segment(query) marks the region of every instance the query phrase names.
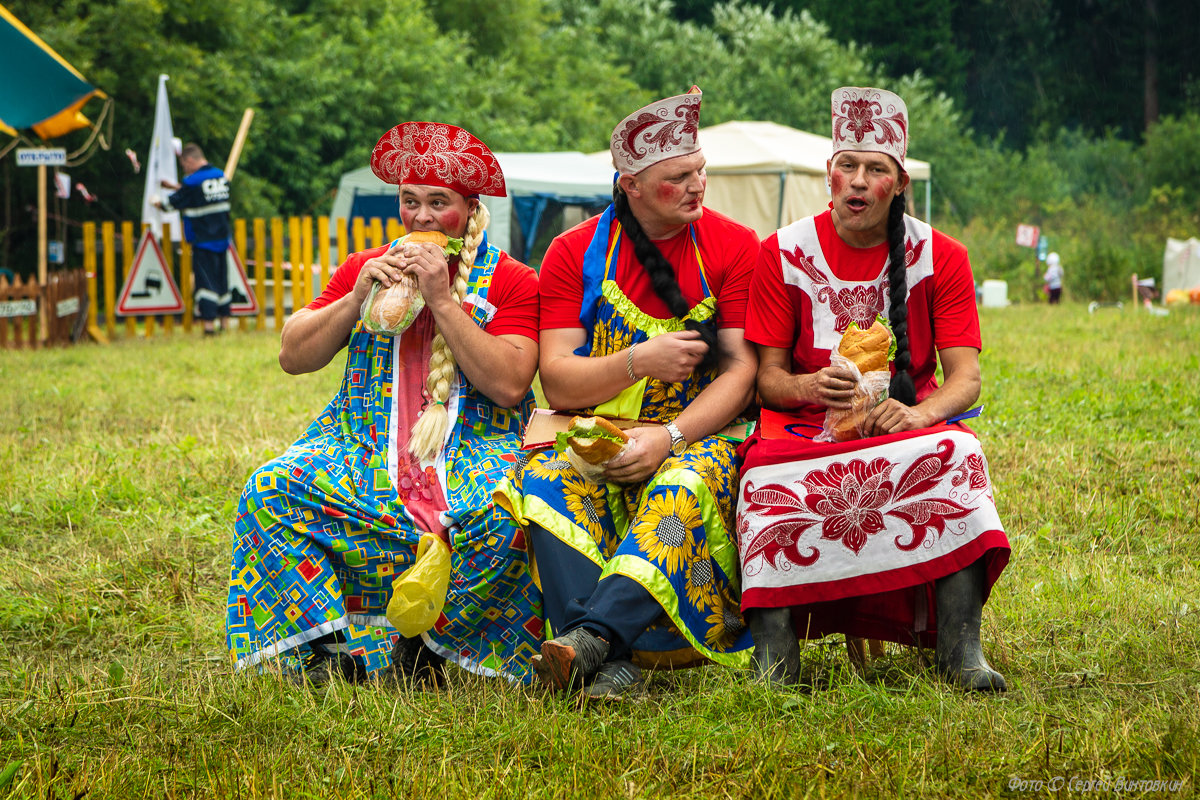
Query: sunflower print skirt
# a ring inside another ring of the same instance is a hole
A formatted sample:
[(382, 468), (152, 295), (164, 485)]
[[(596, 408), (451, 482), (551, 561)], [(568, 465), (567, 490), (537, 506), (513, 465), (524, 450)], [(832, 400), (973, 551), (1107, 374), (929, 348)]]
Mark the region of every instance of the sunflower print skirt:
[(748, 666), (752, 641), (739, 609), (737, 549), (734, 533), (734, 496), (738, 475), (734, 443), (713, 435), (690, 446), (682, 456), (669, 456), (648, 483), (627, 486), (590, 484), (560, 454), (550, 450), (535, 452), (497, 493), (497, 503), (510, 508), (518, 519), (540, 525), (603, 568), (601, 578), (620, 573), (646, 588), (664, 610), (664, 617), (633, 644), (635, 661), (646, 666), (685, 666), (710, 660), (729, 666)]

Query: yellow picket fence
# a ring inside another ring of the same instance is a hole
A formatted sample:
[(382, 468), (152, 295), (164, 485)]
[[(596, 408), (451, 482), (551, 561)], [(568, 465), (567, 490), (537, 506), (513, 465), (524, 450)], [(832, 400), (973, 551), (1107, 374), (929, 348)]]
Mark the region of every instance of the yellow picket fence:
[[(405, 233), (398, 220), (352, 218), (341, 225), (331, 225), (329, 217), (299, 217), (244, 220), (234, 220), (234, 245), (243, 263), (258, 309), (257, 314), (240, 317), (240, 327), (245, 330), (261, 330), (270, 325), (279, 332), (290, 309), (299, 309), (316, 297), (328, 282), (332, 271), (352, 252), (379, 246)], [(191, 332), (193, 325), (193, 284), (191, 267), (192, 251), (186, 242), (162, 248), (167, 269), (175, 276), (183, 301), (183, 314), (125, 316), (122, 323), (117, 313), (118, 294), (132, 267), (139, 239), (133, 221), (83, 224), (83, 261), (88, 283), (89, 318), (94, 337), (108, 341), (119, 335), (130, 337)], [(169, 226), (164, 226), (163, 242), (171, 243)], [(118, 231), (120, 236), (120, 264), (116, 247)]]

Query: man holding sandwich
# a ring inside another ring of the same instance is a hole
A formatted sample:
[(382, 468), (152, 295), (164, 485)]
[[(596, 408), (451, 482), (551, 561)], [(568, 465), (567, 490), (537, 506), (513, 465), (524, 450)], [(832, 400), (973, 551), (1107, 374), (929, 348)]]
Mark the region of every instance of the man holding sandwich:
[(564, 454), (551, 450), (537, 453), (496, 495), (526, 524), (553, 636), (534, 663), (544, 681), (557, 689), (580, 688), (591, 698), (618, 698), (640, 684), (640, 665), (679, 665), (710, 660), (734, 666), (749, 665), (750, 640), (739, 611), (733, 523), (733, 492), (738, 482), (734, 443), (716, 435), (752, 402), (756, 355), (742, 337), (746, 293), (758, 243), (753, 231), (702, 206), (706, 186), (705, 161), (698, 139), (701, 94), (696, 90), (639, 108), (614, 128), (610, 147), (617, 172), (612, 207), (554, 239), (541, 266), (541, 383), (551, 407), (637, 421), (623, 431), (630, 440), (602, 465), (598, 476), (583, 475)]
[[(243, 492), (237, 518), (227, 618), (228, 651), (239, 668), (275, 661), (315, 685), (336, 677), (356, 681), (390, 666), (398, 679), (439, 684), (445, 659), (478, 673), (528, 681), (541, 636), (541, 598), (529, 575), (522, 531), (490, 501), (493, 484), (516, 463), (523, 423), (532, 407), (531, 381), (537, 365), (537, 277), (533, 271), (486, 242), (488, 214), (478, 195), (505, 195), (504, 177), (495, 156), (479, 139), (461, 128), (442, 123), (406, 122), (390, 130), (378, 141), (370, 161), (376, 176), (399, 187), (400, 218), (408, 231), (422, 234), (349, 256), (313, 303), (295, 313), (284, 326), (279, 361), (286, 373), (319, 371), (344, 348), (348, 350), (344, 381), (332, 402), (285, 454), (256, 471)], [(436, 624), (419, 637), (400, 638), (385, 617), (393, 580), (413, 563), (421, 534), (432, 531), (448, 542), (451, 554), (450, 588)], [(378, 294), (404, 287), (411, 302), (414, 286), (425, 306), (414, 315), (400, 309), (398, 318), (410, 317), (403, 331), (373, 332), (360, 315), (373, 286)]]
[[(743, 604), (756, 644), (755, 663), (763, 678), (784, 683), (796, 682), (799, 668), (798, 636), (819, 637), (830, 633), (935, 647), (937, 669), (951, 684), (969, 691), (1005, 691), (1006, 681), (985, 661), (980, 640), (982, 604), (1009, 558), (1009, 545), (995, 508), (985, 459), (976, 437), (960, 424), (946, 424), (978, 400), (980, 333), (970, 266), (965, 246), (905, 213), (907, 109), (897, 94), (874, 88), (843, 87), (832, 95), (833, 154), (827, 166), (832, 198), (830, 211), (789, 224), (764, 241), (752, 288), (746, 336), (759, 347), (758, 388), (764, 407), (761, 428), (746, 442), (738, 514)], [(880, 341), (875, 349), (885, 354), (867, 369), (892, 366), (887, 398), (867, 410), (848, 441), (814, 442), (828, 410), (852, 410), (858, 380), (850, 369), (830, 362), (852, 328), (868, 331), (879, 315), (888, 321), (895, 342)], [(945, 377), (940, 386), (934, 375), (939, 362)]]

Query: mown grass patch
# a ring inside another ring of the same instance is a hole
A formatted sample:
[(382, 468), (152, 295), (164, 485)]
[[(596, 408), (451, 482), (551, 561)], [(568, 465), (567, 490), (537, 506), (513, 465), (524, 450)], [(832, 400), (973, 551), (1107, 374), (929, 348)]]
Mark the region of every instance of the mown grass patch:
[(226, 663), (222, 630), (233, 510), (242, 485), (254, 468), (286, 447), (334, 394), (341, 369), (296, 378), (281, 374), (272, 334), (234, 334), (212, 342), (183, 337), (0, 355), (0, 462), (8, 466), (0, 490), (0, 797), (430, 798), (509, 797), (747, 798), (1028, 795), (1015, 780), (1183, 780), (1179, 796), (1193, 794), (1200, 769), (1200, 498), (1200, 312), (1182, 308), (1166, 318), (1070, 306), (984, 309), (984, 414), (974, 426), (985, 446), (1014, 555), (985, 612), (985, 648), (1012, 688), (1004, 698), (969, 698), (948, 690), (932, 678), (919, 652), (895, 646), (867, 679), (849, 669), (841, 642), (827, 639), (804, 650), (808, 691), (772, 692), (734, 671), (712, 668), (654, 675), (640, 702), (598, 708), (454, 671), (448, 691), (422, 694), (376, 685), (303, 692), (270, 675), (234, 674)]

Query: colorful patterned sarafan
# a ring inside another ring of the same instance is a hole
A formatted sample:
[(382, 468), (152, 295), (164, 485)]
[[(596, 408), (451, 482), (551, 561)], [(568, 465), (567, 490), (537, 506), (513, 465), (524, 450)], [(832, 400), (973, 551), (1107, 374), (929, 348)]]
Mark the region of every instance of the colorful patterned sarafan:
[[(307, 642), (332, 631), (343, 631), (352, 655), (371, 672), (386, 667), (397, 634), (384, 617), (392, 580), (412, 564), (421, 532), (411, 523), (387, 469), (387, 441), (393, 379), (393, 340), (368, 334), (360, 325), (352, 335), (342, 388), (322, 414), (286, 452), (254, 473), (243, 493), (237, 517), (227, 616), (227, 645), (236, 666), (266, 665), (277, 659), (283, 670), (296, 669), (309, 651)], [(499, 408), (458, 375), (460, 388), (447, 403), (458, 412), (444, 452), (446, 493), (451, 519), (451, 579), (444, 611), (424, 639), (432, 649), (470, 671), (528, 682), (531, 678), (530, 661), (542, 639), (542, 599), (529, 574), (524, 535), (507, 513), (490, 502), (494, 481), (517, 463), (523, 422), (532, 407), (532, 394), (518, 410)], [(500, 251), (491, 247), (469, 275), (472, 319), (482, 327), (486, 323), (486, 295)]]
[[(650, 481), (621, 488), (587, 483), (563, 456), (551, 450), (535, 453), (523, 468), (515, 471), (500, 493), (513, 506), (515, 515), (547, 529), (575, 550), (604, 566), (602, 576), (622, 574), (642, 584), (663, 608), (666, 616), (633, 643), (634, 660), (644, 665), (685, 666), (709, 660), (730, 666), (748, 666), (752, 642), (739, 609), (738, 570), (734, 532), (735, 492), (738, 482), (735, 444), (715, 435), (691, 444), (682, 456), (668, 456)], [(685, 329), (683, 319), (656, 319), (642, 312), (609, 277), (606, 267), (593, 329), (591, 355), (597, 357), (621, 351), (652, 336)], [(675, 384), (646, 379), (638, 418), (654, 421), (671, 421), (717, 376), (714, 370)], [(705, 298), (691, 310), (688, 317), (703, 322), (711, 319), (716, 304), (705, 283)]]

